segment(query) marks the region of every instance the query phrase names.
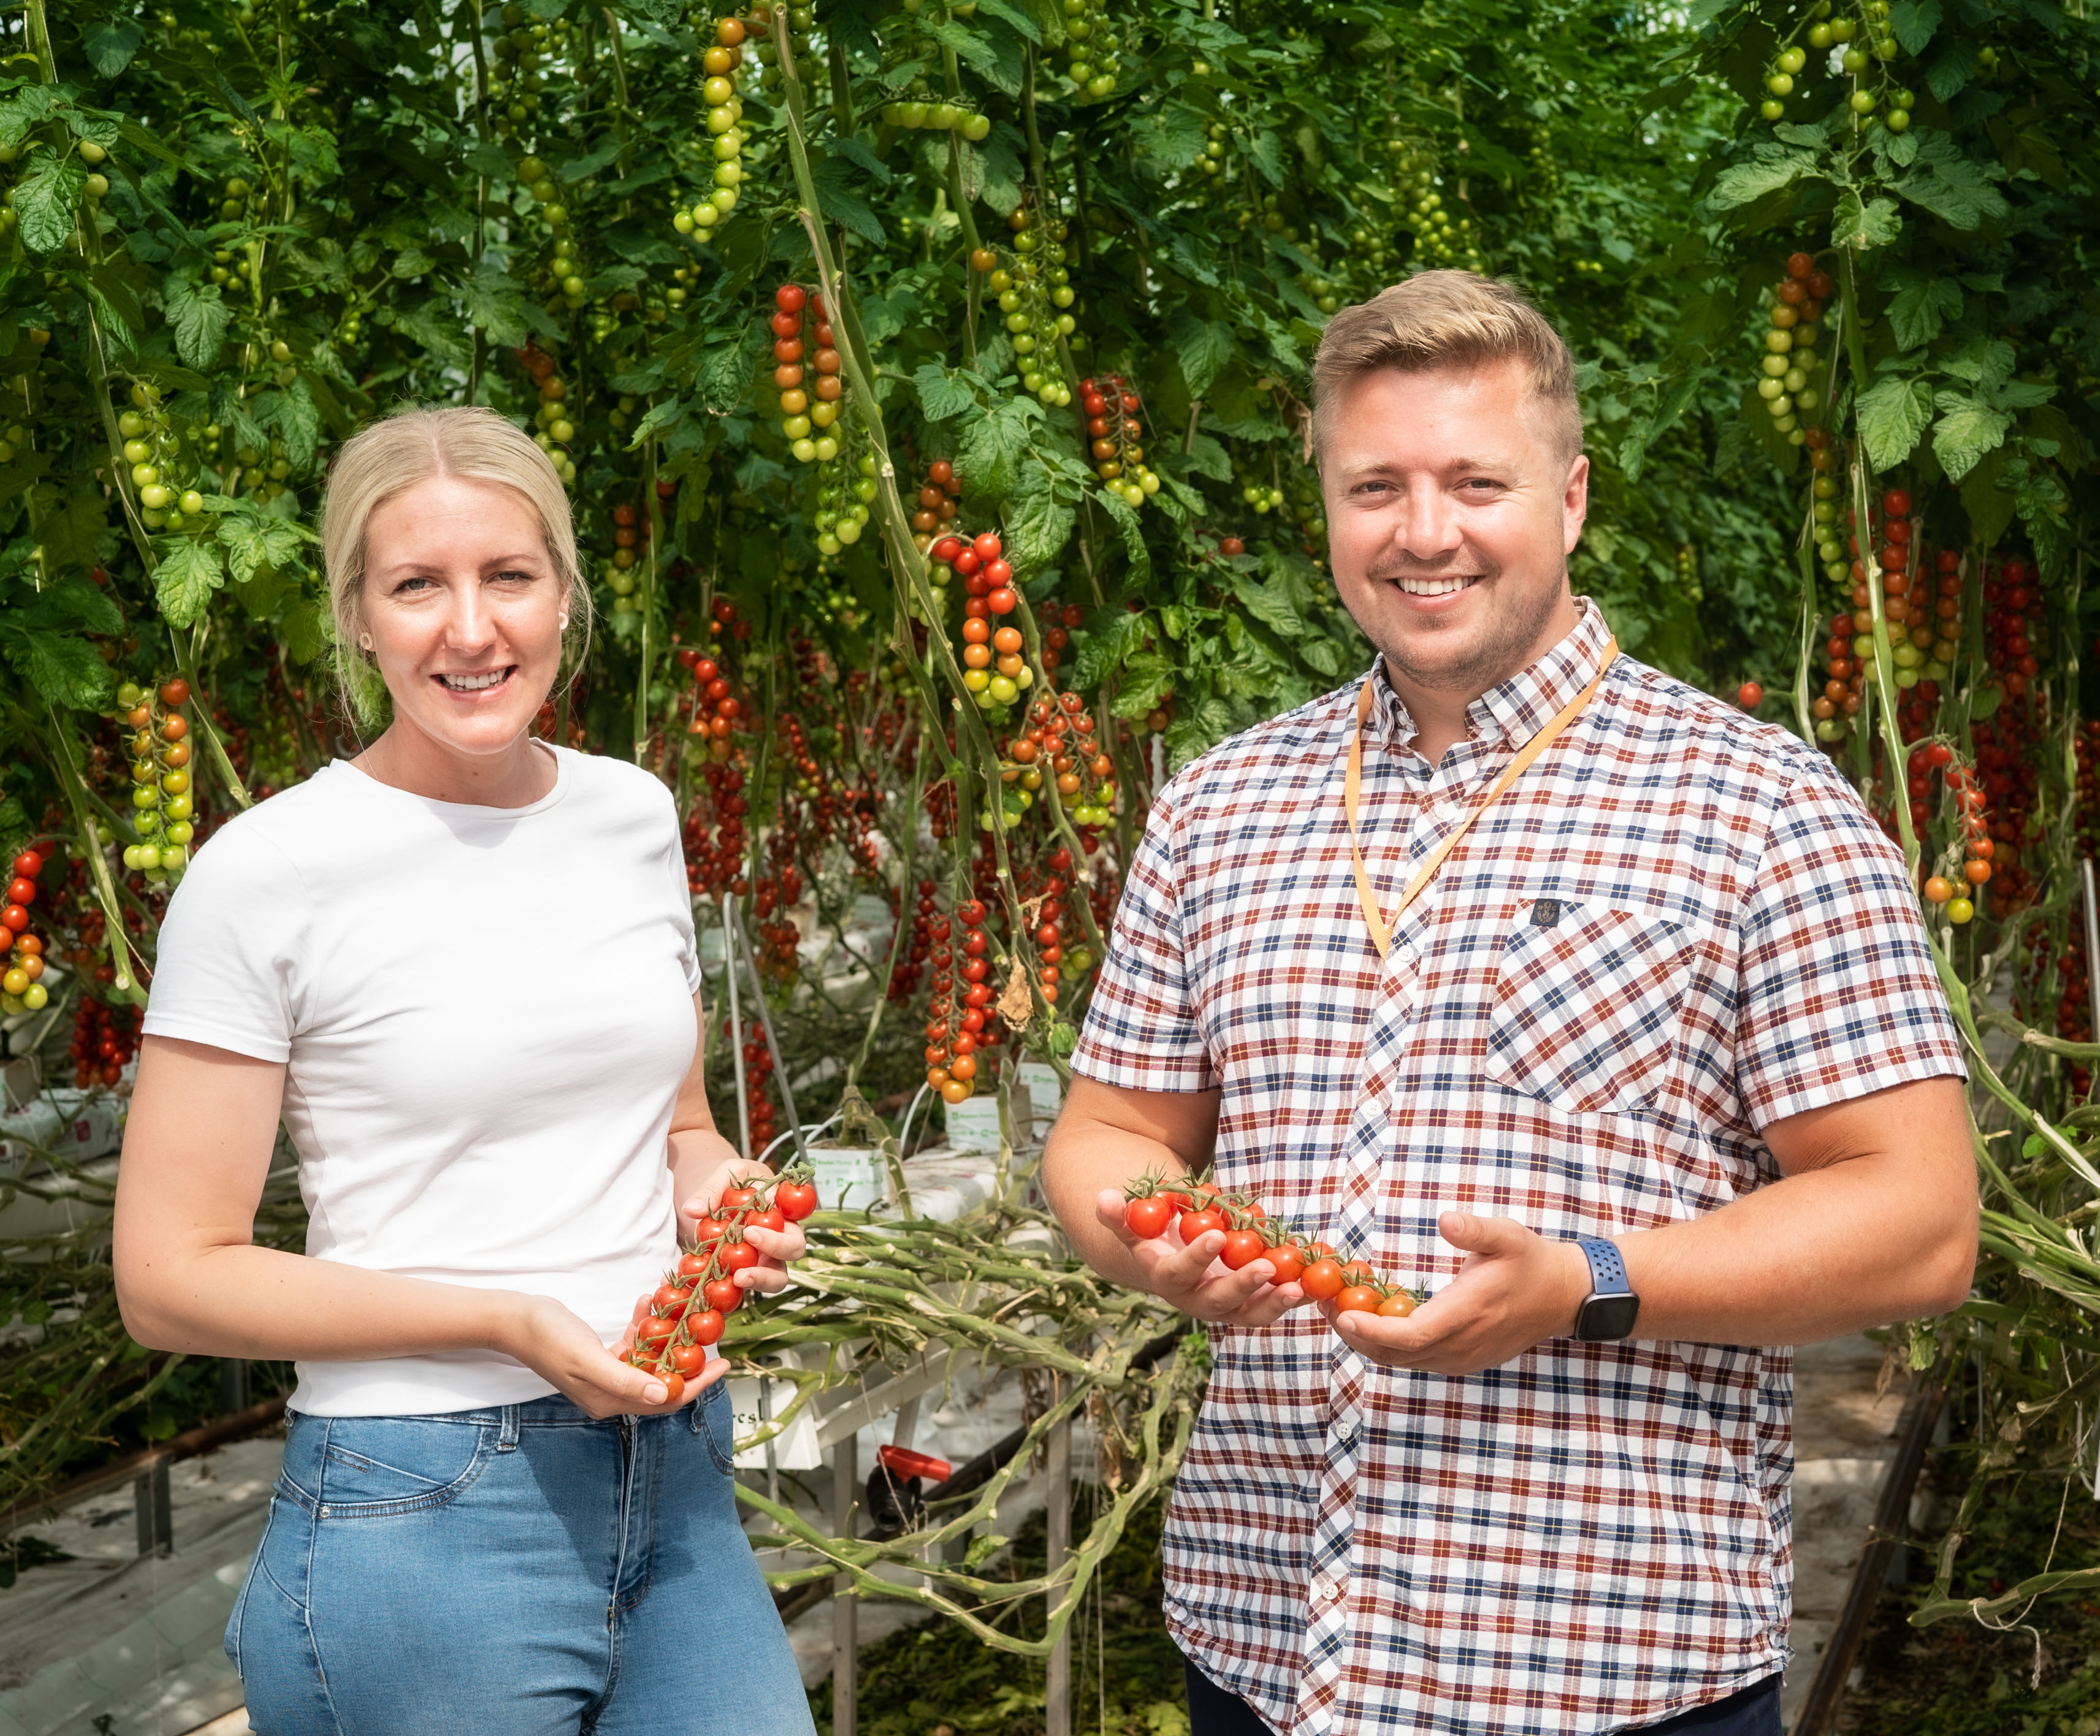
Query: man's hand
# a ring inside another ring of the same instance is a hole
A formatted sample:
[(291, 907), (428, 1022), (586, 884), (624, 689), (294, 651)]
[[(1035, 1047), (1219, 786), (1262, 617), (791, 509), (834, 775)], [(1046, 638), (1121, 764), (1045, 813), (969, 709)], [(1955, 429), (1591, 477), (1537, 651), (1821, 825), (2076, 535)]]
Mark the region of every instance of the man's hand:
[(1171, 1224), (1167, 1233), (1151, 1240), (1138, 1238), (1125, 1224), (1126, 1195), (1113, 1188), (1101, 1190), (1096, 1203), (1098, 1219), (1124, 1245), (1138, 1269), (1141, 1286), (1181, 1311), (1212, 1323), (1251, 1327), (1267, 1326), (1307, 1300), (1298, 1284), (1273, 1285), (1274, 1268), (1267, 1260), (1257, 1260), (1235, 1272), (1216, 1258), (1224, 1245), (1224, 1233), (1212, 1230), (1185, 1246)]
[(1572, 1333), (1577, 1311), (1590, 1292), (1590, 1271), (1582, 1251), (1572, 1242), (1548, 1241), (1515, 1221), (1449, 1210), (1441, 1215), (1438, 1226), (1445, 1240), (1469, 1254), (1454, 1280), (1409, 1317), (1388, 1317), (1357, 1311), (1336, 1315), (1330, 1303), (1321, 1305), (1343, 1341), (1370, 1360), (1385, 1366), (1411, 1368), (1446, 1375), (1463, 1375), (1507, 1363), (1546, 1339)]

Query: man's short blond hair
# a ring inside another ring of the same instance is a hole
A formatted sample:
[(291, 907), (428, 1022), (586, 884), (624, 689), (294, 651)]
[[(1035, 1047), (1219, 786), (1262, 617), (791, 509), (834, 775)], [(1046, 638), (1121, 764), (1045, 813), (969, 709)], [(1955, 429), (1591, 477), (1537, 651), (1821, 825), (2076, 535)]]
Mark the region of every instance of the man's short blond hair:
[(1515, 284), (1463, 270), (1425, 271), (1334, 315), (1328, 322), (1313, 363), (1312, 443), (1316, 456), (1325, 455), (1343, 389), (1357, 378), (1385, 368), (1409, 372), (1471, 368), (1507, 359), (1520, 361), (1529, 372), (1532, 390), (1547, 412), (1549, 435), (1570, 464), (1583, 450), (1582, 421), (1572, 356), (1559, 333)]

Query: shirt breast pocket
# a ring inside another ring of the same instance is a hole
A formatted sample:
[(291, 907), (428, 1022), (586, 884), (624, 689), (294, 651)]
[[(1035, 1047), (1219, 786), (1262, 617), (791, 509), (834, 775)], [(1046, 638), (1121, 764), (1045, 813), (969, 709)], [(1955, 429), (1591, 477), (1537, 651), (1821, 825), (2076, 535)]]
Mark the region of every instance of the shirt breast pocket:
[(1685, 925), (1652, 914), (1563, 901), (1540, 901), (1521, 909), (1519, 925), (1505, 939), (1493, 985), (1489, 1022), (1487, 1073), (1491, 1081), (1573, 1113), (1624, 1112), (1637, 1108), (1659, 1089), (1668, 1052), (1675, 1040), (1696, 954)]

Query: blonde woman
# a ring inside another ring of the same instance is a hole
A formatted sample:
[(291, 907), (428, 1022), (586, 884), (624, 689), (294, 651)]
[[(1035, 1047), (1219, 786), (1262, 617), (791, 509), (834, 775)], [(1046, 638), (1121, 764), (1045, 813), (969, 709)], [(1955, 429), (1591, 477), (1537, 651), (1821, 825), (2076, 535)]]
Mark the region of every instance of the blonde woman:
[[(526, 733), (589, 619), (567, 501), (550, 462), (523, 434), (489, 410), (447, 409), (402, 413), (360, 433), (340, 452), (324, 511), (324, 551), (346, 690), (391, 698), (391, 721), (368, 749), (225, 825), (197, 854), (164, 923), (117, 1199), (115, 1267), (126, 1324), (142, 1344), (193, 1353), (297, 1360), (283, 1473), (226, 1639), (262, 1736), (811, 1730), (797, 1668), (736, 1516), (723, 1361), (712, 1361), (683, 1404), (616, 1355), (641, 1289), (674, 1258), (677, 1238), (748, 1166), (714, 1130), (702, 1083), (698, 966), (674, 808), (664, 788), (636, 767), (534, 742)], [(280, 1118), (296, 1149), (311, 1223), (305, 1256), (254, 1247), (249, 1233)], [(768, 1258), (739, 1283), (775, 1291), (804, 1243), (793, 1225), (750, 1237)], [(735, 1693), (695, 1692), (695, 1672), (733, 1668)]]

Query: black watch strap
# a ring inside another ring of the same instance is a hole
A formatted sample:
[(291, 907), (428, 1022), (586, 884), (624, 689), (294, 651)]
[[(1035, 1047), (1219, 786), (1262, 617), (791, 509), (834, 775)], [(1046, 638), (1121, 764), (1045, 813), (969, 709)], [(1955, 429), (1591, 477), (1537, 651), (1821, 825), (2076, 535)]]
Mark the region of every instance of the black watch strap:
[(1591, 1276), (1591, 1292), (1579, 1308), (1573, 1336), (1585, 1342), (1614, 1342), (1630, 1337), (1638, 1318), (1640, 1300), (1634, 1292), (1621, 1254), (1613, 1243), (1604, 1238), (1579, 1237), (1576, 1239), (1588, 1262)]

